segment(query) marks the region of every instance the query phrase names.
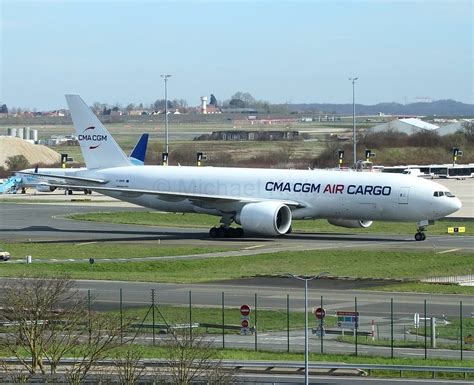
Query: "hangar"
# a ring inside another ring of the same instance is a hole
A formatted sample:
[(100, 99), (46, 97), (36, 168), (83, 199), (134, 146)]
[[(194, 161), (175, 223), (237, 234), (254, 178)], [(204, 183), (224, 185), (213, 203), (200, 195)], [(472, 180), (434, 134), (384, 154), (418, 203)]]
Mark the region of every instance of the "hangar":
[(425, 131), (429, 131), (438, 130), (439, 126), (426, 122), (417, 118), (403, 118), (390, 121), (370, 128), (369, 131), (373, 133), (380, 132), (393, 131), (403, 133), (410, 135), (420, 132)]

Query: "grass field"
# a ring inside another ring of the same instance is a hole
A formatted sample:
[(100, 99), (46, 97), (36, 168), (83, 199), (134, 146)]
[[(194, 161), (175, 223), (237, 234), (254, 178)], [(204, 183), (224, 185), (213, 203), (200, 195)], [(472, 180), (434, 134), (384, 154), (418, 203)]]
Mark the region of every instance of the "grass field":
[(31, 255), (34, 260), (49, 259), (56, 259), (60, 260), (69, 259), (82, 259), (87, 260), (92, 257), (98, 261), (102, 259), (131, 258), (138, 258), (170, 256), (187, 255), (209, 253), (233, 250), (231, 247), (219, 246), (202, 247), (188, 246), (163, 245), (157, 241), (152, 243), (148, 242), (147, 243), (101, 242), (75, 243), (16, 243), (4, 244), (6, 249), (10, 252), (12, 259), (24, 259), (26, 255)]
[[(393, 346), (397, 348), (424, 348), (424, 339), (422, 336), (418, 341), (412, 340), (394, 340)], [(375, 346), (380, 346), (391, 347), (391, 340), (386, 338), (382, 339), (375, 339), (374, 341), (369, 337), (358, 337), (358, 344), (362, 345)], [(454, 343), (437, 342), (436, 347), (440, 349), (459, 350), (460, 348), (459, 343)], [(355, 338), (351, 336), (341, 336), (337, 337), (337, 341), (342, 342), (353, 344), (355, 343)], [(470, 345), (463, 345), (463, 350), (467, 350), (472, 351), (474, 348)], [(430, 340), (428, 337), (428, 346), (430, 346)]]
[[(131, 262), (124, 263), (116, 262), (103, 263), (97, 262), (92, 269), (87, 263), (41, 264), (26, 265), (5, 263), (1, 265), (0, 276), (17, 276), (23, 274), (30, 276), (47, 275), (52, 276), (66, 272), (76, 279), (95, 279), (161, 282), (202, 282), (260, 276), (276, 276), (291, 272), (295, 274), (316, 274), (327, 270), (331, 276), (343, 276), (400, 279), (412, 278), (416, 279), (430, 276), (472, 274), (474, 269), (474, 256), (454, 252), (448, 257), (428, 252), (409, 252), (366, 251), (362, 253), (348, 250), (317, 250), (313, 251), (292, 251), (251, 256), (206, 258), (190, 260)], [(449, 287), (449, 292), (474, 294), (474, 287), (456, 287), (457, 291), (450, 288), (453, 286), (437, 285), (425, 285), (422, 291), (429, 292), (431, 287)], [(122, 256), (127, 254), (117, 254)]]
[[(68, 217), (77, 220), (107, 222), (113, 223), (134, 224), (157, 226), (182, 227), (191, 227), (208, 228), (216, 225), (220, 222), (218, 217), (208, 215), (188, 213), (184, 214), (163, 213), (150, 211), (151, 212), (125, 212), (76, 214)], [(412, 222), (374, 222), (370, 228), (364, 229), (350, 229), (342, 228), (331, 225), (325, 220), (293, 220), (292, 227), (294, 231), (333, 233), (348, 233), (355, 234), (359, 233), (382, 234), (414, 234), (416, 227)], [(456, 220), (448, 219), (443, 219), (435, 223), (435, 225), (428, 227), (427, 234), (440, 235), (447, 234), (448, 227), (453, 227), (466, 226), (466, 232), (454, 236), (470, 235), (474, 235), (474, 219), (460, 219)]]

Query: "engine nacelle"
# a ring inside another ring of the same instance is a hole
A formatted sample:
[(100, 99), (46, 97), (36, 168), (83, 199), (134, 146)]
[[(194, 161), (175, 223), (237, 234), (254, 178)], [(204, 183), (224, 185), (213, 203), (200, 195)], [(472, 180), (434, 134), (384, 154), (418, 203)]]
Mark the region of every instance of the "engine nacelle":
[(54, 187), (50, 186), (45, 183), (40, 183), (36, 184), (36, 187), (35, 187), (38, 192), (52, 192), (56, 190), (56, 187)]
[(328, 219), (328, 223), (332, 224), (331, 225), (348, 228), (367, 228), (371, 226), (373, 222), (374, 221), (360, 220), (341, 219), (335, 218), (330, 218), (332, 219)]
[(245, 232), (268, 236), (275, 236), (284, 234), (288, 232), (291, 226), (292, 214), (288, 206), (280, 202), (268, 201), (251, 203), (245, 205), (236, 217), (236, 222), (242, 226)]

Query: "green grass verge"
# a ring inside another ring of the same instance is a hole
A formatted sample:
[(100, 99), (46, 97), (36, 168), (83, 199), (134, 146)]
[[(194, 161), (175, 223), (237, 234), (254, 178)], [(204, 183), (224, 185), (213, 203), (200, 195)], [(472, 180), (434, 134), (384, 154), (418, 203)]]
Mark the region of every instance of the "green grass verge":
[(131, 258), (138, 258), (172, 256), (187, 255), (209, 253), (235, 250), (235, 248), (218, 246), (202, 247), (190, 246), (162, 245), (158, 241), (151, 243), (129, 243), (115, 242), (111, 243), (105, 242), (75, 243), (17, 243), (3, 244), (3, 248), (10, 252), (12, 260), (17, 259), (24, 260), (26, 255), (31, 255), (33, 260), (50, 259), (56, 259), (60, 260), (69, 259), (82, 259), (87, 260), (92, 257), (98, 262), (102, 259)]
[[(449, 320), (449, 324), (445, 325), (438, 321), (436, 325), (436, 333), (438, 338), (458, 340), (460, 335), (460, 318), (454, 318)], [(474, 318), (463, 318), (463, 336), (474, 335)], [(425, 321), (421, 321), (419, 329), (410, 328), (410, 333), (414, 334), (418, 333), (418, 336), (422, 336), (424, 338), (425, 333), (424, 322)], [(428, 337), (431, 335), (431, 327), (428, 326), (426, 329)], [(427, 324), (429, 325), (429, 321)]]
[[(420, 336), (418, 341), (414, 340), (394, 340), (393, 346), (397, 348), (424, 348), (424, 337)], [(362, 345), (375, 346), (379, 346), (390, 347), (391, 343), (390, 339), (384, 338), (372, 340), (370, 337), (358, 337), (358, 344)], [(437, 349), (461, 350), (460, 349), (459, 343), (451, 343), (437, 342)], [(336, 338), (337, 341), (346, 343), (355, 344), (355, 338), (352, 336), (340, 336)], [(467, 345), (463, 344), (463, 350), (473, 351), (474, 347), (471, 345)], [(428, 348), (431, 341), (428, 338)]]
[[(135, 224), (155, 226), (182, 227), (191, 227), (208, 228), (217, 225), (219, 221), (218, 217), (201, 214), (183, 213), (176, 214), (172, 213), (148, 212), (119, 212), (109, 213), (106, 212), (102, 213), (97, 213), (75, 214), (68, 217), (77, 220), (106, 222), (128, 224)], [(396, 234), (413, 234), (416, 229), (414, 223), (408, 222), (375, 222), (370, 228), (364, 229), (344, 229), (331, 225), (325, 220), (294, 220), (292, 225), (294, 231), (334, 233), (373, 233)], [(428, 234), (439, 235), (447, 234), (448, 227), (466, 227), (466, 232), (454, 236), (470, 235), (474, 235), (474, 220), (470, 219), (461, 219), (455, 220), (447, 218), (436, 222), (435, 225), (428, 227)]]
[[(434, 283), (412, 282), (405, 282), (407, 283), (391, 284), (377, 287), (376, 289), (379, 291), (396, 292), (416, 292), (438, 294), (459, 294), (474, 295), (474, 288), (467, 286), (461, 286), (454, 284), (438, 284)], [(373, 288), (365, 288), (362, 290), (373, 290)], [(437, 275), (443, 275), (441, 271)]]
[[(387, 278), (419, 278), (428, 276), (472, 274), (474, 269), (474, 254), (451, 253), (449, 257), (428, 252), (365, 251), (362, 253), (349, 250), (316, 250), (312, 251), (290, 251), (250, 256), (208, 258), (188, 260), (142, 261), (123, 263), (118, 262), (96, 263), (92, 269), (87, 263), (61, 264), (35, 264), (29, 265), (5, 263), (1, 265), (0, 276), (17, 276), (23, 274), (30, 276), (47, 275), (52, 276), (63, 273), (71, 274), (72, 278), (79, 279), (130, 280), (158, 282), (203, 282), (250, 277), (261, 275), (280, 275), (290, 272), (297, 274), (315, 274), (325, 271), (334, 276), (370, 277)], [(449, 287), (445, 285), (428, 285), (423, 287), (425, 292), (431, 287)], [(466, 293), (474, 294), (474, 287), (465, 287)]]

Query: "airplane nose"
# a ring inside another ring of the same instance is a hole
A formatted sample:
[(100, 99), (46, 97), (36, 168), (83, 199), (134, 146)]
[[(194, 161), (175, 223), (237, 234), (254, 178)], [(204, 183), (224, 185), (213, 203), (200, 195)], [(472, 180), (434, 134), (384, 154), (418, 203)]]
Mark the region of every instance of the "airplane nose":
[(454, 198), (453, 205), (454, 212), (458, 211), (459, 210), (462, 208), (462, 203), (459, 198)]

